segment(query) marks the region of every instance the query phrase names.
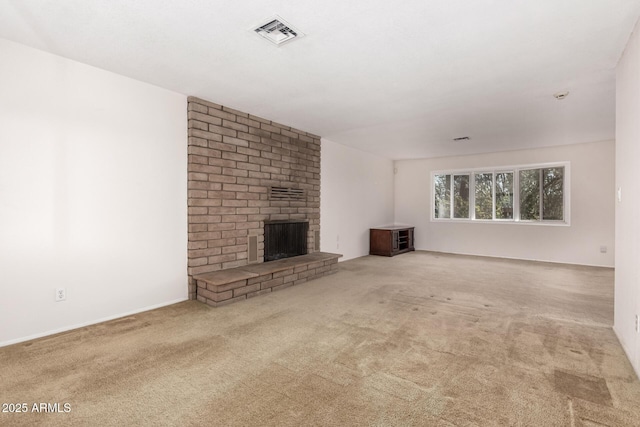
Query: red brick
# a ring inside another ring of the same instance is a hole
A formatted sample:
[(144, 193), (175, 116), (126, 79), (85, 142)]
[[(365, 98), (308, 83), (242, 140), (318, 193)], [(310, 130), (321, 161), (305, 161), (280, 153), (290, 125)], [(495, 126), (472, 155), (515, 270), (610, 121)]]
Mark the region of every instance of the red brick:
[(229, 107), (223, 106), (223, 110), (241, 117), (248, 118), (250, 114), (242, 112)]
[(235, 224), (235, 228), (238, 230), (243, 229), (257, 229), (260, 227), (260, 223), (256, 221), (255, 222), (251, 222), (239, 223)]
[[(222, 122), (222, 126), (228, 128), (233, 129), (237, 131), (248, 132), (248, 126), (240, 123), (235, 123), (237, 122), (227, 120), (223, 120)], [(217, 123), (215, 124), (219, 124), (221, 123)]]
[(248, 235), (247, 234), (247, 230), (224, 230), (226, 231), (222, 231), (222, 238), (240, 237)]
[(260, 284), (256, 283), (257, 284), (245, 286), (241, 288), (234, 289), (233, 294), (234, 298), (236, 296), (244, 295), (253, 292), (258, 291), (260, 288)]
[(287, 276), (293, 274), (294, 270), (294, 268), (290, 268), (290, 269), (280, 271), (273, 273), (273, 278), (277, 278)]
[(209, 108), (204, 105), (203, 105), (193, 102), (188, 102), (188, 111), (196, 111), (202, 113), (207, 113), (208, 109)]
[(222, 169), (222, 174), (225, 175), (233, 176), (238, 177), (248, 177), (248, 171), (246, 170), (241, 169), (237, 168), (231, 168), (227, 167)]
[(248, 298), (249, 298), (265, 294), (271, 292), (271, 288), (267, 289), (263, 289), (258, 291), (252, 292), (246, 295), (247, 297)]
[(255, 283), (259, 284), (262, 282), (266, 282), (267, 280), (271, 280), (273, 275), (271, 274), (264, 274), (261, 276), (255, 277), (251, 277), (253, 278), (247, 280), (247, 284), (252, 285)]
[(220, 270), (221, 268), (220, 266), (210, 265), (205, 265), (207, 266), (193, 267), (188, 268), (188, 274), (194, 276), (192, 275), (196, 275), (210, 272)]
[(188, 210), (188, 215), (203, 215), (207, 214), (208, 210), (208, 208), (206, 207), (189, 207)]
[(252, 186), (259, 186), (260, 184), (260, 180), (255, 178), (251, 178), (237, 177), (237, 184), (244, 184)]
[(189, 113), (188, 111), (188, 119), (191, 119), (196, 120), (201, 122), (205, 122), (209, 124), (220, 125), (222, 124), (222, 119), (206, 114), (194, 111), (190, 111)]
[(189, 104), (194, 103), (201, 104), (201, 105), (220, 109), (223, 107), (219, 105), (202, 99), (194, 96), (189, 96), (187, 99)]
[(314, 269), (320, 267), (321, 267), (325, 264), (324, 263), (323, 261), (319, 261), (312, 263), (308, 264), (308, 268), (309, 270)]
[(224, 246), (222, 249), (222, 253), (225, 254), (233, 254), (239, 252), (246, 252), (247, 250), (247, 245), (236, 245), (232, 246)]
[(198, 257), (207, 256), (205, 257), (222, 254), (221, 253), (221, 248), (203, 248), (205, 249), (201, 249), (189, 250), (188, 253), (189, 257)]
[(188, 248), (189, 250), (194, 249), (203, 249), (207, 248), (207, 244), (206, 240), (204, 241), (189, 241), (188, 244)]
[[(230, 230), (235, 228), (237, 224), (229, 223), (212, 223), (214, 224), (209, 224), (209, 229), (212, 231)], [(213, 229), (213, 230), (210, 229), (214, 228)]]
[(222, 188), (222, 184), (220, 183), (215, 183), (206, 181), (191, 181), (188, 185), (189, 189), (196, 190), (209, 190), (214, 191), (221, 190)]
[(219, 109), (210, 109), (208, 112), (209, 115), (223, 119), (227, 120), (234, 121), (236, 116), (234, 114), (218, 110)]
[(298, 274), (290, 274), (292, 275), (285, 276), (284, 279), (284, 283), (292, 282), (298, 279), (299, 278)]
[(261, 123), (261, 129), (266, 131), (269, 132), (279, 134), (281, 131), (281, 129), (277, 127), (265, 123)]
[(246, 117), (237, 117), (236, 121), (239, 123), (244, 124), (248, 126), (256, 127), (259, 128), (260, 124), (260, 122), (256, 121)]
[(261, 283), (261, 289), (265, 289), (280, 285), (284, 283), (284, 281), (282, 277), (280, 277), (280, 278), (268, 280)]
[(215, 292), (210, 291), (205, 288), (198, 286), (197, 293), (201, 296), (208, 299), (213, 299), (214, 297)]
[[(220, 157), (223, 155), (220, 151), (213, 148), (208, 148), (211, 144), (206, 142), (203, 138), (204, 144), (202, 147), (198, 147), (190, 146), (187, 149), (187, 153), (190, 154), (205, 157)], [(192, 137), (188, 139), (193, 139)]]
[(215, 286), (210, 284), (207, 285), (207, 288), (216, 292), (222, 292), (239, 288), (245, 287), (247, 284), (247, 280), (245, 279), (246, 280), (241, 280), (229, 283), (222, 285)]
[(227, 136), (223, 136), (223, 142), (225, 143), (234, 145), (240, 147), (249, 147), (249, 142), (245, 140), (234, 137)]
[(209, 305), (213, 307), (218, 307), (233, 303), (241, 300), (245, 300), (246, 299), (246, 295), (242, 295), (240, 296), (228, 299), (223, 301), (217, 302), (209, 300), (207, 300), (207, 305)]
[(227, 238), (229, 239), (214, 239), (208, 240), (208, 248), (222, 248), (230, 245), (234, 245), (235, 243), (235, 238), (230, 238), (232, 239)]
[(191, 154), (188, 155), (188, 160), (189, 166), (192, 164), (208, 164), (208, 157), (199, 155)]
[(281, 173), (281, 170), (282, 169), (269, 166), (262, 165), (261, 168), (261, 172), (270, 173), (274, 173), (278, 174)]
[(225, 159), (243, 162), (247, 162), (248, 161), (248, 157), (247, 155), (229, 152), (222, 152), (222, 158)]
[(208, 263), (206, 257), (201, 257), (203, 258), (190, 258), (188, 261), (188, 266), (191, 267), (195, 267), (205, 265)]
[(232, 176), (210, 174), (207, 179), (211, 182), (217, 182), (229, 184), (233, 184), (236, 182), (236, 178)]
[(294, 273), (299, 273), (308, 269), (308, 265), (303, 265), (301, 266), (296, 266), (294, 269)]
[(227, 291), (214, 293), (213, 292), (211, 296), (207, 296), (207, 299), (214, 300), (212, 301), (218, 302), (231, 298), (233, 295), (233, 291), (229, 290)]
[[(245, 200), (231, 200), (233, 199), (228, 200), (224, 199), (226, 200), (223, 200), (222, 206), (227, 207), (246, 207), (247, 205), (247, 201)], [(240, 214), (242, 212), (234, 212), (232, 213), (236, 213)]]
[(260, 172), (260, 165), (255, 163), (254, 163), (237, 162), (237, 166), (239, 169), (256, 172)]
[(226, 255), (221, 255), (213, 256), (208, 258), (208, 262), (211, 264), (228, 262), (233, 261), (236, 259), (235, 254), (224, 254)]
[(210, 149), (214, 149), (219, 151), (236, 152), (237, 148), (237, 146), (232, 144), (227, 144), (222, 142), (214, 141), (209, 141), (208, 146)]
[[(214, 133), (210, 131), (206, 131), (197, 129), (188, 129), (188, 136), (200, 138), (205, 139), (209, 141), (222, 141), (222, 136), (218, 133)], [(214, 125), (209, 125), (209, 130)]]
[(197, 173), (193, 172), (195, 173), (188, 173), (188, 180), (193, 181), (207, 181), (209, 177), (208, 174), (204, 173)]
[[(209, 133), (217, 135), (217, 137), (221, 139), (214, 139), (218, 141), (224, 140), (223, 139), (223, 137), (226, 136), (235, 138), (237, 134), (237, 131), (219, 126), (211, 124), (209, 126)], [(211, 138), (206, 138), (209, 139)]]

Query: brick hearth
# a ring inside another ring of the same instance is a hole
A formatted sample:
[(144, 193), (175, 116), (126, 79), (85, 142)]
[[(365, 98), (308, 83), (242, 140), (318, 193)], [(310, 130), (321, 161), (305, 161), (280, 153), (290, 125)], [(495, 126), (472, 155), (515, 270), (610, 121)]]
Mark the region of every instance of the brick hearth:
[(197, 299), (212, 306), (217, 306), (249, 298), (303, 283), (336, 272), (338, 267), (338, 259), (342, 255), (321, 252), (317, 252), (312, 254), (263, 263), (251, 265), (193, 276), (197, 283)]

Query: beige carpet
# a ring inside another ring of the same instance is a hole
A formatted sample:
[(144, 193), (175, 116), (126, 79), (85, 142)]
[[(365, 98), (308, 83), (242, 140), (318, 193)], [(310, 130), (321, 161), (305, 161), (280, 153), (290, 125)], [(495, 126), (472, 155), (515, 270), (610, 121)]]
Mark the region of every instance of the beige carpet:
[(613, 270), (416, 252), (389, 258), (371, 256), (341, 263), (339, 274), (220, 308), (210, 308), (197, 302), (187, 302), (130, 317), (0, 349), (0, 402), (9, 403), (48, 403), (70, 404), (69, 413), (0, 413), (0, 425), (138, 425), (373, 426), (409, 425), (428, 426), (501, 425), (558, 426), (640, 425), (640, 385), (611, 328), (613, 313)]

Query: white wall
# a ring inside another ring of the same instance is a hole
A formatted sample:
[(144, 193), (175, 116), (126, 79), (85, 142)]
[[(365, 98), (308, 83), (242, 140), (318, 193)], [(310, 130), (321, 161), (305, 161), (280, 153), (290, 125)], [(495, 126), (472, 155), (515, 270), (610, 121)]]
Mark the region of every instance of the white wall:
[[(169, 91), (4, 40), (0, 39), (0, 239), (0, 346), (11, 343), (186, 299), (187, 295), (186, 255), (187, 227), (186, 97)], [(66, 287), (67, 301), (54, 302), (54, 292), (57, 287)]]
[[(398, 172), (395, 177), (395, 222), (415, 225), (415, 243), (417, 249), (455, 253), (602, 266), (614, 266), (614, 142), (604, 142), (478, 155), (449, 157), (418, 160), (395, 161)], [(548, 226), (507, 223), (475, 223), (431, 222), (431, 171), (541, 163), (570, 161), (571, 178), (571, 226)], [(607, 246), (608, 253), (600, 253), (600, 246)]]
[(343, 254), (342, 261), (369, 254), (369, 228), (393, 223), (393, 164), (391, 160), (367, 153), (326, 140), (322, 139), (321, 150), (321, 251)]
[(616, 111), (616, 187), (621, 188), (621, 201), (617, 202), (615, 215), (616, 221), (615, 233), (616, 237), (615, 314), (614, 329), (632, 364), (640, 377), (640, 334), (634, 329), (635, 316), (640, 314), (640, 282), (638, 277), (640, 258), (640, 184), (639, 180), (640, 162), (640, 24), (639, 21), (617, 68)]

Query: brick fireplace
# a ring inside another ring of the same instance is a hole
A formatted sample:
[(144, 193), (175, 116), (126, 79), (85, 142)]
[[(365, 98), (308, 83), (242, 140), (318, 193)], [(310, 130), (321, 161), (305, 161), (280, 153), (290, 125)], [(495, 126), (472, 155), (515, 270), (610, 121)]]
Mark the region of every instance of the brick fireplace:
[(264, 261), (264, 222), (287, 221), (302, 221), (308, 223), (307, 238), (307, 253), (319, 252), (320, 208), (320, 137), (312, 134), (194, 97), (189, 97), (188, 102), (188, 253), (189, 298), (196, 298), (196, 281), (194, 275), (235, 268)]

